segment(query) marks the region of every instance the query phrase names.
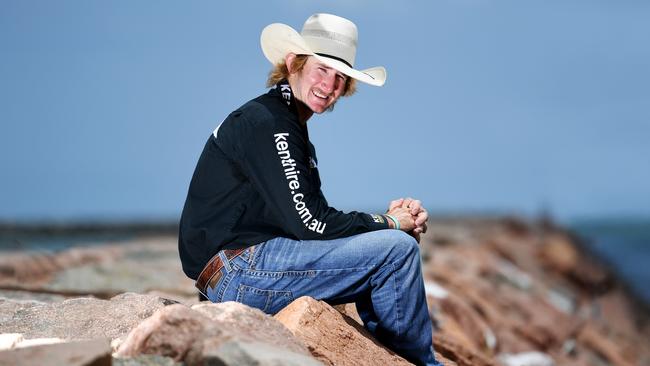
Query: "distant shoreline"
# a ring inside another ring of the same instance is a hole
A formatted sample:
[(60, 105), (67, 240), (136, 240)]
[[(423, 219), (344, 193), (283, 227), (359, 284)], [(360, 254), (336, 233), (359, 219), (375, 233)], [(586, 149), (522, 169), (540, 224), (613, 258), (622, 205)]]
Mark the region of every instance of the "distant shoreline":
[(136, 235), (143, 234), (176, 234), (178, 231), (178, 222), (174, 221), (150, 221), (112, 222), (97, 221), (95, 222), (48, 222), (26, 223), (14, 223), (0, 222), (0, 236), (20, 235), (20, 236), (43, 235), (68, 236), (101, 234), (104, 233), (127, 233)]

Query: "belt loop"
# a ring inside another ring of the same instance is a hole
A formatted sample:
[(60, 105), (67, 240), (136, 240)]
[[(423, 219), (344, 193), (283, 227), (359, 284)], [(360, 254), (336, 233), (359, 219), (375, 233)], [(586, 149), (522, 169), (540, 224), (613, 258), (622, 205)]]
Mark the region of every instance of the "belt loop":
[(256, 255), (256, 245), (253, 245), (249, 247), (249, 259), (248, 263), (249, 265), (249, 269), (254, 270), (255, 268), (255, 264), (256, 258), (255, 253)]
[(232, 270), (232, 268), (226, 255), (224, 251), (222, 249), (218, 254), (223, 264), (226, 269), (227, 273), (230, 273)]

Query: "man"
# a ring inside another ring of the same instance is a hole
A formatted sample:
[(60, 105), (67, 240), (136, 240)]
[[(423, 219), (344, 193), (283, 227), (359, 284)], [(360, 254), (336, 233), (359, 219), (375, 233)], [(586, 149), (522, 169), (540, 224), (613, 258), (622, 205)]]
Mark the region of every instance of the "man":
[(355, 79), (376, 86), (384, 85), (386, 73), (382, 66), (360, 71), (353, 68), (356, 51), (357, 28), (350, 20), (327, 14), (315, 14), (307, 20), (300, 34), (286, 24), (271, 24), (262, 31), (261, 43), (264, 54), (275, 66), (269, 77), (271, 91), (252, 100), (233, 112), (220, 124), (207, 141), (192, 178), (180, 223), (179, 250), (185, 274), (194, 279), (201, 293), (213, 302), (238, 301), (273, 315), (298, 297), (307, 295), (333, 304), (354, 302), (366, 328), (381, 341), (402, 356), (418, 364), (437, 365), (431, 345), (431, 329), (421, 272), (417, 239), (426, 229), (427, 213), (419, 201), (408, 198), (391, 201), (387, 214), (344, 213), (329, 206), (321, 191), (315, 149), (309, 140), (307, 122), (314, 113), (319, 114), (331, 109), (340, 97), (355, 92)]

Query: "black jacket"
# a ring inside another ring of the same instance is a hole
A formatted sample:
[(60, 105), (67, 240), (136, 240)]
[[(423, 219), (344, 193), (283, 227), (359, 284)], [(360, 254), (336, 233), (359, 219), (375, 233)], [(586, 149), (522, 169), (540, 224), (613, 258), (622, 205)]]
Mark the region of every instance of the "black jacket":
[(339, 238), (389, 227), (383, 216), (356, 212), (345, 213), (330, 207), (322, 193), (314, 147), (309, 140), (307, 128), (299, 122), (294, 98), (288, 83), (282, 82), (267, 93), (252, 100), (233, 112), (220, 124), (207, 141), (194, 171), (180, 221), (179, 250), (184, 272), (194, 280), (210, 258), (220, 250), (247, 247), (280, 236), (301, 240), (316, 239), (323, 240)]

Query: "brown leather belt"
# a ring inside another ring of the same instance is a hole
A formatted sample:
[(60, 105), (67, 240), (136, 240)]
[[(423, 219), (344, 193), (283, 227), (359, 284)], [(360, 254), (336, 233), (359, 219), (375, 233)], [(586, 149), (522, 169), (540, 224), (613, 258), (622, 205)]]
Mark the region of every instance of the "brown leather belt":
[[(195, 286), (204, 294), (206, 294), (206, 288), (208, 285), (214, 288), (222, 276), (221, 268), (223, 268), (224, 264), (218, 253), (212, 257), (198, 276)], [(223, 250), (224, 253), (229, 261), (243, 253), (247, 248), (240, 248), (242, 249), (228, 250)]]

